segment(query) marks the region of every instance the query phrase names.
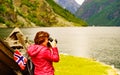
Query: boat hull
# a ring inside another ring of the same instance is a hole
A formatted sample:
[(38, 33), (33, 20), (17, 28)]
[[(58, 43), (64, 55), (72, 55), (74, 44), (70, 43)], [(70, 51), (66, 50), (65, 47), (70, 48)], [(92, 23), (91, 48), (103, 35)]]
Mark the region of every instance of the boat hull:
[(14, 53), (10, 47), (4, 42), (0, 39), (0, 75), (17, 75), (17, 72), (20, 72), (20, 68), (14, 60), (13, 57), (13, 53)]

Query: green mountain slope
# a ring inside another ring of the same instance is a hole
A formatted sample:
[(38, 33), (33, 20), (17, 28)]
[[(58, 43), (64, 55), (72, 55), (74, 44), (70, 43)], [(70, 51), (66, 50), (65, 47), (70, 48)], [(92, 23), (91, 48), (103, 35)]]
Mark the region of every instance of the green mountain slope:
[(120, 15), (120, 1), (118, 0), (88, 0), (88, 2), (85, 2), (77, 12), (77, 16), (78, 16), (87, 21), (89, 25), (102, 26), (120, 26), (120, 17), (119, 19)]
[(82, 20), (77, 18), (69, 12), (70, 11), (65, 10), (58, 5), (52, 0), (0, 0), (0, 26), (13, 27), (33, 27), (40, 26), (44, 27), (59, 26), (86, 26), (87, 24), (86, 22)]

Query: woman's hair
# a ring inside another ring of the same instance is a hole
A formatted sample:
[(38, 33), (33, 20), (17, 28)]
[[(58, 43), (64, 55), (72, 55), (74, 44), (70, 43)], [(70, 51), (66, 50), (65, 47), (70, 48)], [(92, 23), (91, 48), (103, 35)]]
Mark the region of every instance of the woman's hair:
[(38, 31), (40, 32), (37, 32), (35, 37), (34, 40), (35, 44), (39, 44), (38, 45), (42, 44), (45, 40), (46, 37), (49, 38), (49, 33), (42, 31)]

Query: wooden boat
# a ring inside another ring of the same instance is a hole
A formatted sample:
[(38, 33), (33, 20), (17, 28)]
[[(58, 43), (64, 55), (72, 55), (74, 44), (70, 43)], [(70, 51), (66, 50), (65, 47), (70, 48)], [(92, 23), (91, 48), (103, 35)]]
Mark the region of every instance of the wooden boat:
[(0, 39), (0, 75), (14, 75), (21, 74), (19, 66), (17, 64), (13, 59), (13, 50), (4, 42)]
[(16, 50), (17, 49), (23, 53), (23, 55), (26, 51), (26, 49), (30, 44), (30, 42), (29, 42), (27, 37), (22, 33), (20, 29), (16, 27), (11, 33), (5, 40), (5, 41), (12, 49)]
[[(18, 65), (14, 60), (13, 58), (14, 50), (16, 50), (16, 49), (20, 51), (21, 51), (22, 55), (23, 53), (25, 57), (26, 53), (26, 49), (29, 44), (30, 44), (27, 39), (24, 35), (20, 30), (19, 28), (15, 28), (8, 37), (4, 40), (0, 39), (0, 75), (32, 75), (30, 73), (27, 68), (23, 71), (22, 71)], [(27, 65), (28, 67), (30, 66), (28, 65)], [(29, 61), (28, 63), (30, 63)]]

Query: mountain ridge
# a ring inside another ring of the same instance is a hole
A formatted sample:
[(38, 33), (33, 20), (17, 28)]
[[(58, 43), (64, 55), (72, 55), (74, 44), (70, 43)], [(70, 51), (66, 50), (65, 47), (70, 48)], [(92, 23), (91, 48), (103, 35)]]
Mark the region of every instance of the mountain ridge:
[[(54, 27), (59, 26), (86, 26), (87, 24), (84, 20), (76, 18), (76, 17), (66, 10), (63, 9), (53, 2), (53, 0), (25, 0), (1, 0), (0, 3), (0, 26), (3, 27), (1, 26), (10, 27), (39, 27), (37, 26), (42, 27), (49, 27), (56, 26)], [(65, 13), (60, 12), (59, 14), (54, 11), (56, 10), (61, 10)], [(58, 7), (51, 6), (50, 2), (56, 6)], [(67, 14), (62, 16), (61, 15), (61, 14)], [(57, 8), (59, 7), (59, 9), (55, 9)], [(70, 20), (69, 17), (72, 18)], [(70, 16), (68, 17), (65, 16)]]
[(87, 22), (88, 22), (89, 25), (102, 26), (120, 26), (120, 17), (119, 19), (120, 15), (120, 10), (119, 12), (120, 8), (120, 1), (118, 0), (103, 0), (105, 1), (101, 0), (103, 1), (99, 0), (86, 0), (78, 10), (76, 13), (76, 16), (83, 19)]
[(54, 0), (54, 1), (65, 9), (69, 10), (71, 13), (75, 14), (75, 13), (80, 6), (75, 0), (69, 0), (71, 1), (65, 0)]

